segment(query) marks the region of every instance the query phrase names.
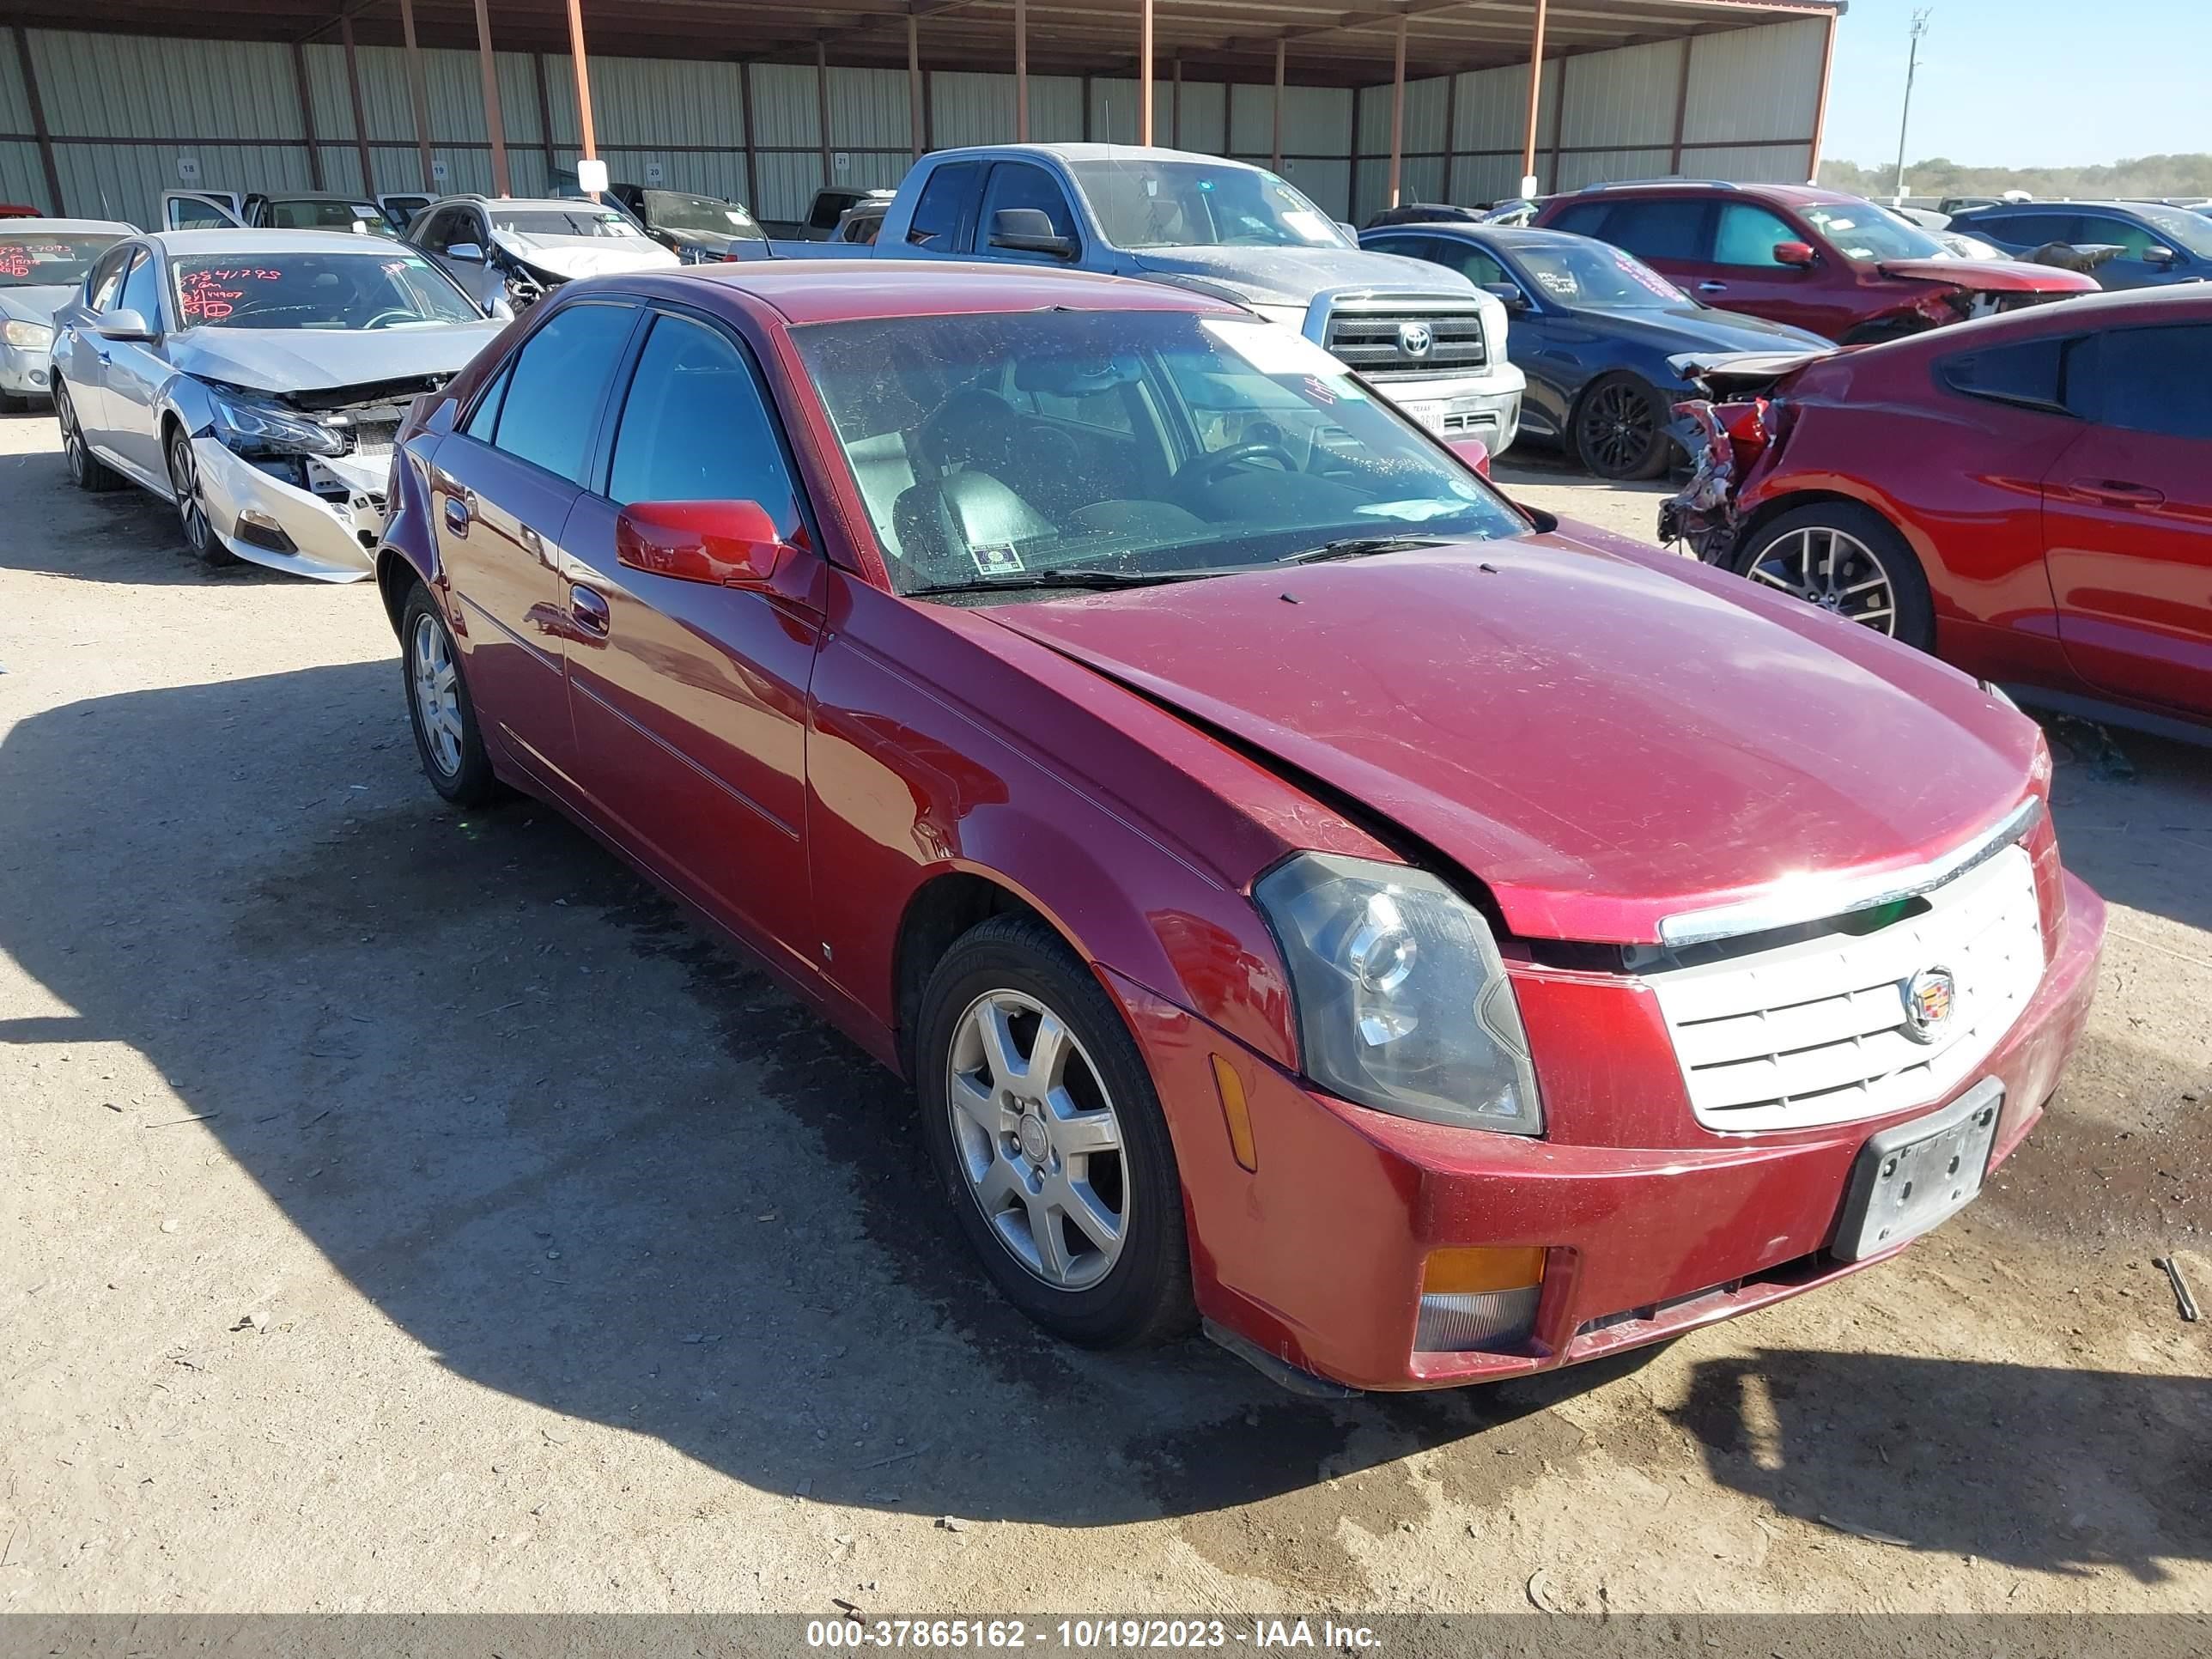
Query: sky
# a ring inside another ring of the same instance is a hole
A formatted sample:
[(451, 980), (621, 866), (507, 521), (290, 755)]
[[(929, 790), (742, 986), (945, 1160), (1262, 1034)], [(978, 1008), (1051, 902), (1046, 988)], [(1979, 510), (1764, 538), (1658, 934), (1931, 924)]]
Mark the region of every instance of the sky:
[(1895, 159), (1911, 14), (1921, 4), (1934, 7), (1913, 95), (1908, 159), (1941, 158), (1981, 166), (2078, 166), (2157, 153), (2212, 152), (2212, 0), (1851, 0), (1838, 27), (1825, 152), (1865, 165)]

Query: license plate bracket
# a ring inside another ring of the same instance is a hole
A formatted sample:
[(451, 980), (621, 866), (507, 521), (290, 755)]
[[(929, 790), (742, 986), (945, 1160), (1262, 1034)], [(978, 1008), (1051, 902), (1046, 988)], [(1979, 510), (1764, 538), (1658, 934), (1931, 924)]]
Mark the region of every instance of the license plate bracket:
[(1831, 1253), (1843, 1260), (1856, 1261), (1891, 1249), (1930, 1230), (1972, 1202), (1980, 1190), (1994, 1142), (2004, 1092), (1999, 1079), (1988, 1079), (1936, 1113), (1882, 1131), (1868, 1139), (1854, 1166)]

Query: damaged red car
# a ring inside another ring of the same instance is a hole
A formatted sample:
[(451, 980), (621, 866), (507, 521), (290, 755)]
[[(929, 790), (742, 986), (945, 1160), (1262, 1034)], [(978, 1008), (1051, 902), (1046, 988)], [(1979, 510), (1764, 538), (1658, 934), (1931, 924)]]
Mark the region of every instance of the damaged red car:
[(1926, 651), (2046, 708), (2203, 742), (2212, 724), (2212, 290), (2167, 289), (2113, 294), (1816, 360), (1777, 356), (1679, 361), (1714, 400), (1686, 406), (1700, 434), (1685, 441), (1698, 465), (1686, 489), (1662, 510), (1662, 539), (1684, 538), (1705, 560)]
[(1468, 465), (1301, 337), (1206, 295), (1077, 273), (892, 263), (833, 272), (753, 266), (594, 279), (563, 287), (413, 416), (398, 449), (379, 581), (401, 646), (403, 692), (429, 781), (458, 802), (511, 787), (559, 805), (760, 957), (793, 991), (912, 1085), (933, 1175), (995, 1285), (1047, 1328), (1086, 1345), (1135, 1345), (1198, 1328), (1291, 1386), (1413, 1389), (1516, 1376), (1650, 1341), (1791, 1295), (1886, 1258), (1962, 1207), (2038, 1120), (2086, 1017), (2104, 921), (2101, 902), (2062, 868), (2047, 808), (2050, 757), (2036, 726), (1954, 669), (1735, 579), (1512, 505)]
[(1674, 179), (1593, 186), (1549, 200), (1534, 222), (1540, 226), (1590, 235), (1633, 253), (1711, 306), (1810, 331), (1844, 344), (1875, 343), (1966, 319), (2099, 291), (2097, 281), (2080, 272), (2015, 260), (1967, 260), (1951, 255), (1928, 233), (1857, 198), (1813, 186)]

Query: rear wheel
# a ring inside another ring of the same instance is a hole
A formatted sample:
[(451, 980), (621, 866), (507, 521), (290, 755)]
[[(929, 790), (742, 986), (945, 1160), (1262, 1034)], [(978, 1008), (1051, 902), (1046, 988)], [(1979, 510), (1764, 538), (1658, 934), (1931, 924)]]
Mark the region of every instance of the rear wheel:
[(1911, 548), (1895, 528), (1870, 509), (1852, 502), (1818, 502), (1784, 513), (1755, 529), (1734, 562), (1736, 573), (1926, 652), (1935, 647), (1933, 603), (1924, 574)]
[(65, 465), (72, 482), (80, 489), (91, 493), (109, 492), (120, 487), (125, 480), (92, 455), (82, 433), (75, 406), (66, 386), (57, 378), (52, 390), (62, 442)]
[(447, 801), (465, 806), (484, 805), (501, 793), (483, 744), (478, 724), (450, 631), (427, 590), (417, 581), (409, 594), (401, 617), (402, 665), (411, 726), (423, 769), (436, 791)]
[(1036, 1322), (1067, 1340), (1097, 1348), (1140, 1346), (1181, 1335), (1194, 1321), (1180, 1180), (1164, 1115), (1142, 1055), (1099, 982), (1049, 928), (1030, 916), (1000, 915), (976, 926), (951, 947), (923, 994), (915, 1054), (925, 1138), (960, 1224), (1000, 1291)]
[(1600, 477), (1617, 481), (1644, 480), (1656, 477), (1666, 468), (1673, 444), (1667, 429), (1669, 409), (1655, 389), (1635, 375), (1623, 373), (1604, 375), (1586, 390), (1576, 408), (1573, 437), (1577, 454), (1585, 468)]

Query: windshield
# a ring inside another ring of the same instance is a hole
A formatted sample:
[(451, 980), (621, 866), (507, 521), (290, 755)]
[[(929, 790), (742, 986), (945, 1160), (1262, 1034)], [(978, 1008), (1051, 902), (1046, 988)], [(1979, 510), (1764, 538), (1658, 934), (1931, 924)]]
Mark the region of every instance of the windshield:
[(1516, 246), (1511, 252), (1542, 294), (1566, 306), (1605, 310), (1650, 309), (1689, 303), (1687, 296), (1663, 277), (1624, 251), (1594, 242)]
[(649, 222), (664, 228), (708, 233), (743, 240), (764, 240), (764, 234), (743, 207), (708, 197), (649, 189), (642, 194), (644, 214)]
[(1261, 567), (1351, 538), (1510, 538), (1528, 525), (1471, 472), (1318, 348), (1290, 331), (1254, 319), (1164, 312), (1050, 312), (818, 324), (793, 333), (830, 416), (900, 592), (964, 585), (1029, 592), (1056, 579), (1172, 579)]
[(2135, 210), (2138, 216), (2172, 246), (2197, 254), (2212, 257), (2212, 224), (2200, 213), (2160, 206), (2139, 206)]
[(1802, 216), (1850, 259), (1871, 261), (1943, 258), (1946, 251), (1930, 234), (1885, 213), (1870, 203), (1836, 204), (1809, 204), (1800, 208)]
[(1074, 163), (1069, 169), (1091, 205), (1109, 242), (1126, 249), (1196, 246), (1340, 247), (1355, 246), (1327, 216), (1287, 182), (1257, 168), (1224, 162), (1159, 160), (1140, 157)]
[(488, 209), (493, 229), (535, 239), (580, 238), (647, 240), (631, 219), (617, 210), (582, 203), (571, 209), (506, 209), (493, 204)]
[(454, 283), (420, 255), (393, 250), (358, 252), (214, 256), (175, 259), (170, 263), (178, 311), (185, 329), (201, 325), (259, 329), (356, 330), (430, 326), (483, 320), (483, 315)]
[(117, 234), (40, 233), (26, 230), (0, 233), (0, 288), (71, 286), (81, 283), (93, 263), (120, 238)]
[(268, 219), (270, 228), (300, 229), (331, 229), (384, 236), (393, 234), (382, 210), (374, 204), (350, 204), (338, 199), (272, 199), (268, 205)]

